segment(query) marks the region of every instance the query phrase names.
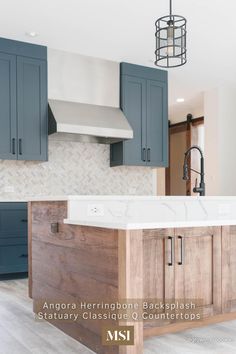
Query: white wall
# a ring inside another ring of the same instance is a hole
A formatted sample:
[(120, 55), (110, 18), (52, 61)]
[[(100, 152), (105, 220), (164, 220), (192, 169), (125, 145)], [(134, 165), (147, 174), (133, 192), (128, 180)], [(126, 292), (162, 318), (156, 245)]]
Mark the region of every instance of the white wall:
[(206, 191), (207, 195), (218, 195), (220, 190), (219, 179), (220, 179), (219, 168), (220, 170), (219, 147), (219, 133), (218, 135), (219, 127), (219, 90), (216, 89), (205, 92), (204, 97), (205, 131), (205, 159), (206, 187)]
[[(134, 194), (147, 195), (154, 194), (156, 190), (156, 182), (153, 177), (154, 172), (151, 168), (139, 167), (123, 167), (109, 168), (109, 145), (89, 144), (75, 142), (55, 141), (49, 139), (49, 162), (33, 162), (0, 160), (0, 196), (6, 196), (11, 186), (13, 191), (9, 196), (20, 197), (43, 194), (51, 195), (78, 194)], [(48, 60), (49, 98), (74, 101), (104, 105), (119, 106), (119, 64), (114, 62), (92, 58), (70, 53), (48, 49)]]
[(236, 149), (236, 140), (235, 136), (236, 126), (236, 88), (224, 85), (219, 88), (213, 89), (205, 93), (204, 99), (205, 131), (205, 148), (206, 170), (206, 177), (207, 195), (236, 195), (236, 185), (235, 181), (236, 171), (235, 153)]
[(199, 117), (204, 116), (204, 94), (200, 92), (197, 96), (187, 101), (180, 103), (174, 103), (176, 104), (170, 106), (169, 109), (169, 119), (171, 122), (173, 124), (184, 121), (186, 120), (187, 114), (191, 113), (195, 119), (196, 118)]
[(156, 178), (156, 194), (160, 196), (164, 196), (166, 194), (165, 189), (165, 168), (158, 168), (157, 167), (155, 176)]

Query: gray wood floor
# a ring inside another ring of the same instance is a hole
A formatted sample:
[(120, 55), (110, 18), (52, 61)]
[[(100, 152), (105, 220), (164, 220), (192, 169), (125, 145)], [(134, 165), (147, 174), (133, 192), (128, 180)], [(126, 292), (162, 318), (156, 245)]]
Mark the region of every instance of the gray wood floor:
[(28, 283), (27, 279), (20, 279), (16, 280), (8, 280), (0, 281), (0, 354), (58, 354), (71, 354), (75, 353), (88, 354), (94, 353), (82, 345), (48, 323), (34, 320), (34, 316), (32, 310), (32, 302), (27, 295), (27, 287)]
[[(0, 281), (0, 354), (65, 354), (81, 353), (82, 354), (90, 354), (94, 353), (46, 322), (35, 322), (32, 310), (32, 302), (27, 295), (27, 279), (19, 279), (17, 280), (8, 280)], [(151, 338), (145, 341), (145, 345), (144, 354), (230, 354), (236, 354), (236, 321), (231, 321), (202, 328), (186, 331), (176, 334), (167, 335)]]

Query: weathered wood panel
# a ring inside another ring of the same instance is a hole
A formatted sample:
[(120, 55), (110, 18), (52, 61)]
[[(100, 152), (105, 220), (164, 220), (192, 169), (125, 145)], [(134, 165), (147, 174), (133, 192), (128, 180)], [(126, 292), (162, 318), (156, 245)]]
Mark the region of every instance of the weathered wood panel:
[[(119, 245), (119, 299), (142, 299), (143, 295), (143, 230), (119, 230), (119, 237), (118, 241)], [(133, 322), (121, 322), (120, 325), (134, 326), (134, 346), (119, 346), (119, 354), (143, 354), (143, 321)]]
[(32, 203), (30, 202), (28, 202), (28, 294), (31, 299), (32, 297)]
[(222, 307), (224, 313), (229, 312), (236, 312), (236, 226), (223, 226), (222, 229)]
[[(114, 230), (67, 225), (63, 223), (63, 219), (66, 218), (66, 212), (67, 206), (66, 202), (32, 202), (31, 206), (32, 238), (32, 294), (34, 300), (60, 300), (65, 302), (88, 301), (104, 302), (118, 299), (118, 232)], [(86, 345), (97, 353), (118, 353), (118, 347), (104, 346), (101, 345), (101, 332), (102, 326), (109, 324), (109, 321), (89, 321), (81, 320), (77, 322), (53, 322), (53, 324), (74, 338)], [(57, 230), (53, 230), (51, 226), (52, 223), (57, 224)]]

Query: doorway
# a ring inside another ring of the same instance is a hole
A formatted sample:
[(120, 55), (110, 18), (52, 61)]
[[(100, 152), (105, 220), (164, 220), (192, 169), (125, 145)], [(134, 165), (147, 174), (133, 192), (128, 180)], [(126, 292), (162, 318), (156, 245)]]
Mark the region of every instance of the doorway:
[[(187, 182), (183, 180), (183, 164), (185, 151), (193, 145), (199, 145), (204, 152), (204, 117), (193, 118), (191, 114), (187, 114), (187, 120), (179, 123), (169, 125), (169, 167), (166, 169), (165, 176), (166, 195), (180, 196), (183, 195), (194, 195), (192, 190), (199, 176), (193, 171), (190, 172), (190, 178)], [(200, 159), (197, 151), (193, 151), (189, 160), (189, 167), (198, 171), (200, 168)]]

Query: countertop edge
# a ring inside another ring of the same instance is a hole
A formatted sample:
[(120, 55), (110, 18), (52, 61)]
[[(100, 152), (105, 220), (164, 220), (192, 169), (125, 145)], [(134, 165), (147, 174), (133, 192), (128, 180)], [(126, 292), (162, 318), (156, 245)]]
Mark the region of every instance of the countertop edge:
[(65, 224), (85, 226), (105, 228), (114, 229), (128, 230), (149, 229), (177, 228), (184, 228), (190, 227), (219, 226), (236, 225), (236, 220), (213, 220), (191, 221), (186, 221), (164, 222), (157, 222), (135, 223), (109, 222), (98, 221), (94, 220), (92, 221), (82, 220), (78, 220), (64, 219)]

